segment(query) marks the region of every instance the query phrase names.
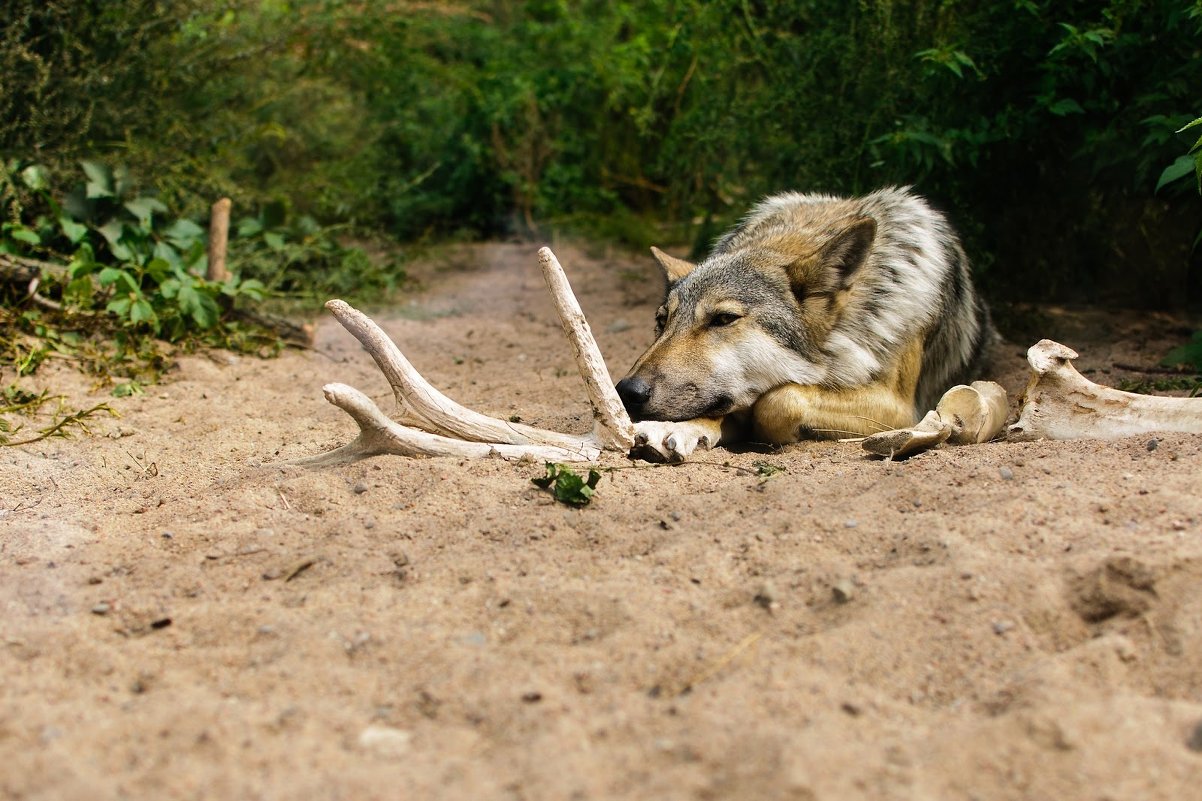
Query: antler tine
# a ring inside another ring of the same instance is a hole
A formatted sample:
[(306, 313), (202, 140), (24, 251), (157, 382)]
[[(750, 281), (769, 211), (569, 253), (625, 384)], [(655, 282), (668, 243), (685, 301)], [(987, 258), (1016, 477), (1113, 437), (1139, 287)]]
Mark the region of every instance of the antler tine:
[(634, 444), (634, 430), (633, 425), (617, 393), (590, 327), (571, 288), (561, 265), (553, 252), (546, 246), (538, 251), (544, 278), (554, 301), (566, 335), (573, 346), (577, 365), (584, 381), (596, 421), (595, 436), (604, 448), (628, 451)]
[(372, 456), (386, 454), (408, 456), (450, 456), (462, 458), (477, 458), (495, 455), (507, 459), (531, 458), (539, 460), (565, 462), (595, 460), (600, 452), (599, 446), (579, 439), (573, 447), (538, 444), (517, 444), (472, 442), (431, 433), (399, 425), (387, 417), (369, 397), (352, 387), (336, 383), (324, 386), (323, 392), (329, 402), (348, 413), (360, 428), (360, 433), (352, 442), (323, 454), (296, 460), (295, 464), (313, 467), (322, 467), (348, 463)]

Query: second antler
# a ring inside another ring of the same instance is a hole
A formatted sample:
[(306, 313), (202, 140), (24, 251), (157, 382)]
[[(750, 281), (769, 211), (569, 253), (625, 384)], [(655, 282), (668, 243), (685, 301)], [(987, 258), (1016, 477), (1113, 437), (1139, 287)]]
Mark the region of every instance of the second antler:
[(595, 424), (592, 434), (574, 435), (503, 421), (460, 406), (426, 381), (385, 333), (370, 318), (339, 299), (325, 305), (370, 354), (391, 385), (405, 424), (392, 420), (365, 394), (344, 384), (328, 384), (322, 389), (328, 401), (348, 413), (361, 429), (354, 441), (328, 452), (298, 461), (311, 467), (342, 464), (377, 455), (481, 457), (495, 455), (508, 459), (530, 458), (549, 461), (594, 461), (603, 450), (627, 452), (634, 443), (634, 429), (613, 385), (593, 335), (558, 260), (548, 247), (538, 251), (543, 274), (576, 358), (594, 412)]

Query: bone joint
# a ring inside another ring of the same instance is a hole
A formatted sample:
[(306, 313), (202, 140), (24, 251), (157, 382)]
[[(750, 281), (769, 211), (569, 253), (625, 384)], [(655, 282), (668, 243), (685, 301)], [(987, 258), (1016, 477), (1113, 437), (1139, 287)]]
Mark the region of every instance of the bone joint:
[(1045, 338), (1030, 348), (1026, 355), (1033, 372), (1025, 392), (1025, 400), (1018, 421), (1009, 428), (1008, 440), (1053, 439), (1110, 439), (1155, 432), (1202, 433), (1202, 398), (1150, 396), (1127, 392), (1093, 383), (1080, 374), (1071, 363), (1079, 354), (1063, 345)]
[(1002, 432), (1009, 410), (1008, 399), (1004, 388), (994, 382), (977, 381), (970, 385), (958, 385), (948, 390), (939, 401), (935, 410), (930, 411), (915, 427), (882, 432), (862, 439), (862, 447), (871, 453), (889, 458), (907, 456), (947, 442), (954, 444), (975, 444), (990, 441)]
[(576, 358), (594, 412), (595, 428), (589, 435), (573, 435), (503, 421), (463, 407), (440, 392), (424, 379), (387, 335), (370, 318), (339, 299), (325, 304), (335, 317), (367, 350), (392, 387), (403, 424), (390, 419), (364, 393), (343, 384), (329, 384), (322, 389), (328, 401), (350, 415), (361, 431), (353, 441), (329, 452), (299, 460), (299, 464), (317, 467), (342, 464), (377, 455), (478, 457), (527, 458), (549, 461), (594, 461), (605, 450), (628, 452), (634, 442), (634, 429), (610, 378), (596, 341), (556, 256), (545, 246), (538, 252), (543, 275)]

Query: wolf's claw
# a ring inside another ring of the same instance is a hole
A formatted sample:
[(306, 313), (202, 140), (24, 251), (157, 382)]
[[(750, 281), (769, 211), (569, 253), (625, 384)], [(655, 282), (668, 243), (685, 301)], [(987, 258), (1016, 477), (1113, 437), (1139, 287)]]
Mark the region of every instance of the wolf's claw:
[(711, 446), (710, 427), (695, 421), (672, 422), (650, 421), (643, 421), (635, 424), (635, 446), (630, 453), (634, 456), (648, 461), (678, 463), (684, 461), (697, 449), (708, 450)]

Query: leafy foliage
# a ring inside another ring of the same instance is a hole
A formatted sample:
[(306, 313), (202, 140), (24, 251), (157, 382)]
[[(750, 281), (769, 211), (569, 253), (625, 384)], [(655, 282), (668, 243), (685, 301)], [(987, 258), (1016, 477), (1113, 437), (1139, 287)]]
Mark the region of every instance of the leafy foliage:
[[(114, 382), (113, 395), (136, 394), (144, 384), (154, 382), (169, 363), (161, 341), (190, 349), (203, 344), (268, 355), (284, 346), (278, 335), (239, 315), (242, 305), (259, 303), (270, 291), (282, 292), (287, 276), (313, 267), (321, 259), (328, 264), (359, 258), (362, 270), (375, 270), (361, 252), (340, 246), (327, 229), (313, 224), (296, 233), (284, 223), (283, 211), (262, 211), (253, 226), (243, 219), (231, 248), (232, 279), (220, 282), (205, 279), (207, 232), (194, 218), (175, 216), (155, 194), (137, 192), (128, 170), (92, 161), (82, 161), (82, 180), (68, 191), (54, 194), (46, 167), (11, 159), (0, 170), (0, 210), (8, 221), (0, 224), (0, 260), (35, 268), (37, 294), (16, 295), (13, 288), (0, 309), (0, 351), (19, 376), (30, 374), (48, 358), (69, 358), (83, 368)], [(260, 268), (275, 287), (245, 274)], [(369, 289), (380, 285), (379, 278), (360, 281), (357, 287)], [(343, 271), (332, 274), (353, 282), (357, 275)], [(22, 308), (37, 300), (42, 308)]]
[[(256, 279), (240, 280), (236, 277), (225, 283), (208, 281), (201, 275), (206, 263), (206, 234), (202, 227), (188, 218), (170, 218), (167, 207), (155, 196), (136, 194), (125, 170), (90, 161), (81, 162), (86, 181), (73, 189), (59, 202), (51, 194), (42, 169), (34, 164), (19, 170), (20, 180), (35, 193), (45, 211), (27, 224), (20, 215), (15, 222), (5, 223), (0, 238), (0, 253), (69, 258), (64, 275), (59, 277), (63, 308), (87, 314), (102, 310), (115, 316), (124, 328), (143, 331), (176, 342), (187, 334), (215, 330), (222, 319), (221, 298), (261, 300), (266, 287)], [(21, 165), (14, 163), (9, 166), (10, 175)]]
[[(856, 194), (889, 183), (912, 184), (952, 214), (992, 295), (1023, 300), (1104, 300), (1160, 306), (1202, 301), (1202, 265), (1195, 250), (1202, 202), (1186, 185), (1200, 162), (1184, 141), (1200, 111), (1202, 6), (1197, 0), (1014, 0), (998, 3), (812, 0), (777, 4), (726, 0), (649, 0), (643, 3), (547, 0), (474, 0), (331, 3), (326, 0), (79, 4), (57, 0), (12, 0), (0, 13), (0, 88), (0, 153), (34, 159), (57, 181), (80, 159), (119, 150), (132, 175), (182, 216), (198, 219), (215, 196), (230, 195), (239, 209), (261, 209), (286, 198), (291, 249), (262, 236), (245, 239), (246, 276), (302, 293), (317, 285), (350, 286), (376, 275), (357, 259), (306, 244), (305, 220), (350, 222), (339, 236), (380, 229), (405, 239), (504, 235), (552, 226), (582, 227), (644, 244), (652, 234), (690, 240), (697, 252), (763, 193), (789, 188)], [(280, 263), (305, 264), (274, 278)]]
[(545, 463), (546, 476), (531, 479), (532, 483), (551, 492), (556, 501), (572, 506), (581, 507), (590, 503), (602, 475), (595, 469), (590, 469), (586, 478), (560, 463)]

